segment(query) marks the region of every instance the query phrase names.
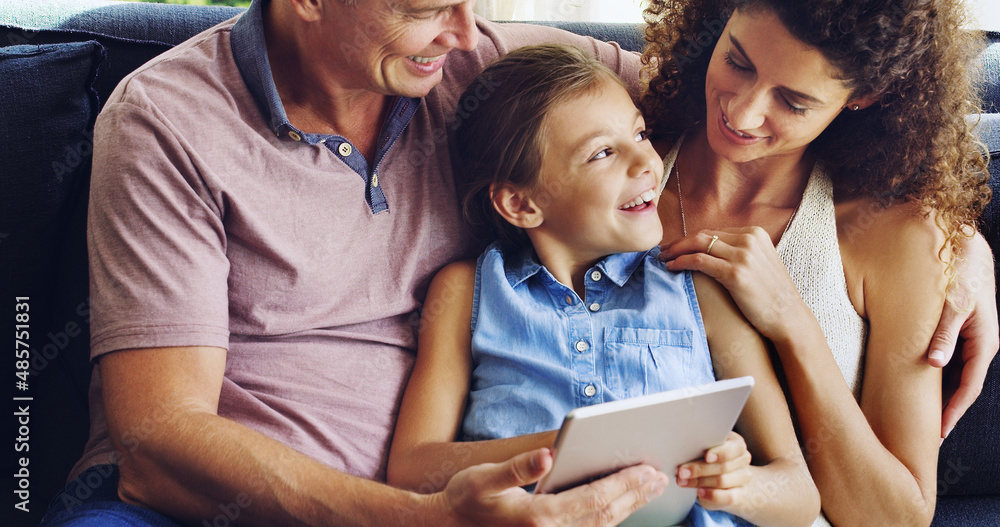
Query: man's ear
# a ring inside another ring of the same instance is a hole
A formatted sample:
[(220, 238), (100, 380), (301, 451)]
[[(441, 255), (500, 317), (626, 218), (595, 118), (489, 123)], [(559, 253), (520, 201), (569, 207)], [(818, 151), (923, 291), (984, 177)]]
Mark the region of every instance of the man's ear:
[(499, 185), (493, 184), (490, 188), (491, 201), (494, 208), (505, 220), (516, 227), (528, 229), (539, 226), (543, 219), (543, 213), (531, 197), (528, 191), (509, 184)]
[(309, 22), (314, 22), (321, 19), (325, 7), (324, 2), (328, 0), (289, 0), (289, 3), (296, 14), (303, 20)]

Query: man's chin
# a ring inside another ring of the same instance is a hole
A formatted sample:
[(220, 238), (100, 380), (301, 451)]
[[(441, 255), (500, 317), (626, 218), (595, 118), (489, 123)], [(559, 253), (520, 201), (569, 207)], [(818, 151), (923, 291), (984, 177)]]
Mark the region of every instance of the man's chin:
[(441, 69), (430, 75), (420, 76), (409, 74), (400, 75), (388, 82), (389, 95), (408, 97), (415, 98), (420, 98), (425, 96), (442, 81), (443, 75)]

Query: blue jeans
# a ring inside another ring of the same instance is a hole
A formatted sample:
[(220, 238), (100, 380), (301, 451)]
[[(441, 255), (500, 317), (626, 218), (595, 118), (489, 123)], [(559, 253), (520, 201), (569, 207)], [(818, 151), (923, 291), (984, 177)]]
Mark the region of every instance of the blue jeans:
[(98, 465), (88, 469), (75, 479), (69, 482), (65, 488), (52, 499), (46, 514), (41, 523), (41, 527), (71, 526), (76, 527), (181, 527), (178, 523), (168, 517), (149, 509), (122, 502), (118, 495), (119, 472), (117, 465)]

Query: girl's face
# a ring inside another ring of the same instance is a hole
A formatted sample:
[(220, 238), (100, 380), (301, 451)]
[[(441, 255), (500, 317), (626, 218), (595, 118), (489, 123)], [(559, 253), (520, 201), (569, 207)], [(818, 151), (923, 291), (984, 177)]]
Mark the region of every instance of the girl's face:
[(734, 163), (739, 163), (775, 156), (802, 156), (806, 148), (833, 120), (847, 103), (851, 93), (838, 76), (838, 71), (819, 51), (794, 37), (772, 11), (762, 9), (749, 12), (734, 12), (714, 50), (706, 76), (706, 127), (710, 145), (716, 154)]
[(663, 175), (663, 163), (646, 136), (644, 120), (625, 89), (616, 82), (605, 80), (586, 92), (558, 103), (548, 113), (540, 130), (542, 161), (538, 187), (531, 195), (541, 212), (542, 220), (536, 231), (580, 259), (596, 259), (612, 253), (648, 250), (662, 239), (662, 228), (656, 211), (657, 187)]

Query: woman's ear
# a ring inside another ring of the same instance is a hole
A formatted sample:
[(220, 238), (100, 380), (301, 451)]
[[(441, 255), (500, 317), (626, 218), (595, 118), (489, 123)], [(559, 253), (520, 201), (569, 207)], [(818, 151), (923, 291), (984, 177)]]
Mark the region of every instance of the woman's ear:
[(845, 110), (857, 111), (868, 108), (879, 100), (879, 96), (869, 96), (867, 97), (860, 97), (849, 100), (843, 107)]
[(490, 188), (491, 202), (498, 214), (511, 224), (517, 227), (527, 229), (537, 227), (542, 223), (543, 215), (541, 210), (530, 196), (528, 191), (509, 184), (498, 185), (494, 184)]

